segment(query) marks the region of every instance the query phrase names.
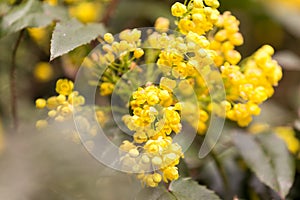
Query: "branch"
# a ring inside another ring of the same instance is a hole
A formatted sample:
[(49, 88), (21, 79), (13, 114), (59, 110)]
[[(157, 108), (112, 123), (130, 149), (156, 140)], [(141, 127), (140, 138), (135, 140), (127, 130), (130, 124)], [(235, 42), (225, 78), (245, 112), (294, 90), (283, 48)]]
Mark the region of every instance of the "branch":
[(16, 56), (18, 48), (24, 33), (25, 29), (22, 29), (20, 33), (15, 44), (14, 48), (13, 48), (11, 64), (10, 73), (10, 84), (11, 102), (11, 109), (13, 121), (13, 127), (15, 131), (17, 131), (19, 123), (18, 121), (17, 104), (17, 94), (16, 75), (16, 69), (17, 71), (16, 62)]
[(106, 26), (107, 26), (111, 18), (115, 11), (120, 0), (111, 0), (111, 1), (102, 19), (102, 23)]

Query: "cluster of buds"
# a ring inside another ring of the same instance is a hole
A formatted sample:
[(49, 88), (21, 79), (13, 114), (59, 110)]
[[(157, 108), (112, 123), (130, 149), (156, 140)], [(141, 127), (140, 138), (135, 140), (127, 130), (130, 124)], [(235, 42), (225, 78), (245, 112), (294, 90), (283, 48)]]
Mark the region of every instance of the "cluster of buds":
[[(40, 98), (36, 100), (36, 106), (38, 109), (42, 109), (47, 108), (48, 110), (48, 119), (52, 119), (52, 120), (60, 122), (65, 121), (71, 118), (72, 118), (73, 111), (74, 107), (78, 107), (84, 105), (85, 101), (84, 97), (80, 95), (77, 91), (73, 91), (74, 85), (72, 81), (65, 79), (59, 79), (56, 83), (56, 92), (59, 94), (56, 96), (52, 96), (47, 99), (44, 99)], [(36, 124), (37, 127), (40, 128), (47, 126), (49, 120), (45, 119), (46, 120), (38, 120)]]
[[(135, 60), (140, 58), (144, 55), (144, 51), (140, 48), (141, 44), (141, 31), (135, 29), (131, 30), (126, 30), (120, 33), (118, 38), (114, 38), (114, 36), (110, 33), (106, 33), (104, 36), (104, 41), (105, 43), (102, 47), (101, 51), (104, 51), (99, 54), (94, 53), (93, 58), (91, 65), (97, 73), (97, 71), (106, 69), (101, 78), (101, 82), (99, 86), (100, 90), (100, 94), (103, 96), (111, 95), (114, 89), (114, 87), (121, 75), (125, 73), (129, 70), (136, 66)], [(116, 41), (118, 39), (121, 41)]]
[(121, 160), (124, 170), (138, 174), (137, 177), (144, 184), (151, 187), (155, 187), (162, 181), (166, 182), (178, 179), (178, 171), (176, 166), (183, 155), (180, 145), (173, 142), (171, 134), (178, 134), (182, 129), (180, 113), (181, 108), (180, 104), (175, 101), (172, 93), (166, 89), (165, 89), (163, 85), (157, 86), (153, 85), (149, 85), (144, 88), (141, 87), (132, 94), (132, 99), (130, 102), (130, 107), (132, 110), (133, 115), (124, 115), (123, 120), (126, 125), (133, 132), (133, 141), (131, 142), (125, 140), (120, 147)]

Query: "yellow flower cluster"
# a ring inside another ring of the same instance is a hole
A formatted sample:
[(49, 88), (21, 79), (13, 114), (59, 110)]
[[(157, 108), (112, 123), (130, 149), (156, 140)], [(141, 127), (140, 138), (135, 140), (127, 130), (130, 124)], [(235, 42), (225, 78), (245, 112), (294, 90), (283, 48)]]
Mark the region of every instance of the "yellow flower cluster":
[(188, 5), (184, 5), (178, 2), (177, 2), (171, 7), (172, 15), (180, 18), (179, 19), (177, 23), (179, 29), (181, 33), (186, 34), (190, 32), (193, 32), (199, 34), (197, 35), (201, 35), (208, 31), (213, 29), (214, 24), (218, 21), (219, 12), (217, 9), (219, 6), (219, 2), (216, 0), (204, 0), (204, 2), (201, 0), (191, 0), (193, 1), (189, 1)]
[(100, 84), (100, 93), (102, 96), (106, 96), (112, 94), (112, 93), (114, 89), (114, 84), (109, 82), (102, 82), (104, 83)]
[[(59, 79), (56, 83), (56, 91), (58, 94), (57, 96), (53, 96), (48, 98), (49, 99), (44, 99), (40, 98), (36, 100), (36, 106), (38, 109), (42, 109), (47, 108), (48, 110), (48, 116), (50, 119), (54, 119), (56, 121), (61, 122), (67, 120), (71, 118), (73, 113), (73, 108), (78, 106), (82, 106), (83, 105), (85, 101), (84, 97), (80, 95), (77, 91), (73, 91), (74, 86), (72, 81), (65, 79)], [(46, 127), (48, 123), (47, 119), (45, 120), (38, 120), (36, 124), (36, 128), (41, 128)]]
[[(271, 58), (274, 53), (274, 49), (268, 45), (263, 46), (252, 55), (241, 62), (241, 54), (234, 48), (243, 44), (243, 37), (239, 31), (239, 21), (228, 11), (221, 14), (216, 10), (220, 4), (217, 0), (192, 0), (186, 5), (177, 2), (171, 7), (172, 15), (178, 17), (177, 23), (179, 31), (203, 49), (199, 51), (208, 53), (213, 60), (215, 65), (219, 67), (226, 91), (226, 101), (220, 102), (220, 105), (213, 105), (221, 107), (226, 113), (226, 117), (231, 120), (236, 121), (241, 126), (247, 126), (252, 120), (252, 116), (260, 113), (259, 105), (264, 101), (272, 96), (274, 92), (273, 86), (276, 86), (282, 77), (282, 72), (281, 68), (276, 61)], [(202, 102), (208, 94), (204, 87), (200, 85), (199, 89), (194, 89)], [(164, 59), (163, 62), (159, 60), (159, 62), (169, 66), (175, 66), (171, 62), (172, 58), (162, 55), (160, 59)], [(213, 103), (209, 103), (200, 109), (209, 110)], [(192, 66), (198, 66), (200, 62), (198, 58), (196, 61), (188, 62), (195, 64)], [(202, 78), (195, 77), (196, 83), (203, 82)], [(215, 113), (216, 114), (225, 117), (223, 114)], [(191, 77), (189, 75), (182, 77)], [(181, 67), (179, 71), (183, 71)], [(183, 61), (179, 59), (178, 62)]]
[(258, 115), (260, 112), (260, 108), (257, 106), (273, 95), (274, 91), (273, 86), (276, 86), (278, 82), (282, 76), (282, 72), (281, 68), (276, 61), (271, 58), (274, 52), (273, 48), (269, 45), (265, 45), (256, 52), (250, 57), (246, 59), (244, 63), (240, 67), (236, 65), (230, 65), (229, 63), (225, 63), (221, 68), (221, 72), (224, 79), (225, 86), (227, 90), (227, 99), (233, 106), (228, 110), (227, 115), (228, 118), (234, 121), (237, 121), (240, 126), (247, 126), (252, 120), (252, 115)]
[(214, 59), (215, 65), (217, 66), (221, 66), (225, 62), (227, 62), (233, 65), (236, 65), (241, 60), (241, 56), (239, 52), (235, 50), (235, 46), (239, 46), (243, 44), (243, 37), (239, 31), (239, 21), (228, 11), (220, 15), (215, 25), (216, 27), (216, 33), (212, 36), (214, 37), (209, 37), (210, 43), (210, 49), (216, 51), (217, 55)]
[(112, 94), (114, 87), (115, 83), (119, 80), (120, 76), (119, 77), (120, 73), (124, 73), (130, 69), (134, 64), (134, 60), (142, 58), (144, 54), (144, 50), (140, 48), (141, 44), (141, 31), (135, 29), (132, 30), (125, 30), (120, 33), (119, 36), (120, 41), (115, 41), (114, 36), (110, 33), (106, 33), (103, 38), (105, 43), (102, 48), (103, 52), (93, 61), (97, 63), (96, 71), (99, 67), (101, 71), (101, 69), (105, 68), (105, 73), (101, 78), (101, 82), (99, 86), (100, 88), (100, 95), (105, 96)]
[(161, 86), (149, 85), (144, 88), (140, 88), (132, 94), (132, 99), (130, 102), (130, 107), (133, 113), (132, 115), (126, 115), (123, 117), (123, 121), (130, 130), (134, 131), (133, 138), (133, 142), (124, 141), (120, 147), (120, 153), (123, 155), (121, 160), (123, 168), (127, 171), (137, 173), (137, 178), (141, 180), (142, 184), (152, 187), (155, 187), (162, 181), (166, 182), (178, 179), (179, 176), (178, 171), (176, 166), (183, 155), (181, 148), (177, 143), (173, 143), (171, 135), (173, 133), (178, 134), (181, 129), (180, 104), (174, 102), (172, 93)]

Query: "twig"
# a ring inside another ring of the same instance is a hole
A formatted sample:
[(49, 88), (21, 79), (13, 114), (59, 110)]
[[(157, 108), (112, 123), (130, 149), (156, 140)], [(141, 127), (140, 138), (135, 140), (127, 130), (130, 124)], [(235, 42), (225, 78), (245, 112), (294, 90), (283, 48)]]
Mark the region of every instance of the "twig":
[(210, 154), (214, 160), (217, 168), (222, 179), (224, 186), (224, 190), (225, 194), (224, 192), (225, 198), (223, 199), (232, 199), (231, 196), (232, 198), (232, 193), (228, 178), (227, 174), (224, 167), (220, 161), (218, 157), (214, 151), (212, 150)]
[(26, 29), (21, 30), (18, 37), (14, 47), (13, 49), (12, 56), (10, 72), (10, 84), (11, 102), (11, 109), (13, 121), (13, 127), (15, 131), (17, 131), (19, 126), (17, 108), (17, 92), (16, 77), (16, 73), (17, 69), (16, 64), (16, 56), (19, 45), (23, 36), (24, 31)]
[(102, 19), (102, 23), (106, 26), (107, 26), (111, 18), (111, 17), (114, 13), (120, 0), (111, 0), (111, 1)]

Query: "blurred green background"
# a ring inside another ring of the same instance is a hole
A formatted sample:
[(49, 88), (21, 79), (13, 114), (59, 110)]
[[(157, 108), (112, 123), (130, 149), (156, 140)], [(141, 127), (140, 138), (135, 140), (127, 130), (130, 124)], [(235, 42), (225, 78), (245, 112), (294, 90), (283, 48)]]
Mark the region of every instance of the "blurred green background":
[[(19, 118), (21, 122), (19, 134), (12, 131), (12, 120), (10, 108), (9, 72), (12, 50), (18, 34), (14, 34), (0, 39), (0, 178), (0, 199), (7, 200), (42, 200), (53, 199), (88, 200), (133, 199), (142, 189), (138, 182), (133, 178), (124, 174), (116, 172), (107, 168), (92, 158), (83, 147), (60, 135), (59, 127), (40, 133), (34, 129), (35, 122), (43, 113), (37, 112), (34, 106), (35, 99), (41, 97), (48, 97), (54, 94), (55, 82), (58, 78), (64, 77), (74, 79), (76, 71), (85, 55), (93, 48), (88, 45), (77, 48), (67, 55), (51, 62), (53, 73), (46, 81), (42, 80), (35, 75), (37, 62), (49, 62), (49, 45), (50, 33), (45, 35), (48, 40), (37, 42), (26, 31), (17, 53), (17, 81)], [(270, 0), (220, 0), (220, 11), (230, 10), (241, 22), (240, 28), (245, 40), (244, 45), (238, 48), (243, 57), (247, 57), (264, 44), (271, 44), (276, 50), (275, 58), (283, 66), (284, 76), (276, 90), (275, 95), (262, 106), (262, 114), (254, 120), (271, 124), (273, 126), (293, 126), (300, 114), (300, 17), (300, 1)], [(126, 28), (143, 27), (151, 27), (159, 16), (173, 19), (170, 13), (170, 6), (176, 1), (170, 0), (120, 0), (117, 4), (113, 14), (108, 23), (108, 30), (113, 33), (117, 33)], [(299, 168), (299, 162), (296, 181), (291, 194), (291, 198), (300, 199), (298, 188), (300, 187)], [(6, 1), (1, 0), (0, 5), (0, 16), (4, 15), (9, 8)], [(211, 183), (210, 187), (218, 190), (216, 183)], [(49, 30), (53, 29), (50, 25)], [(171, 27), (175, 25), (171, 23)]]

